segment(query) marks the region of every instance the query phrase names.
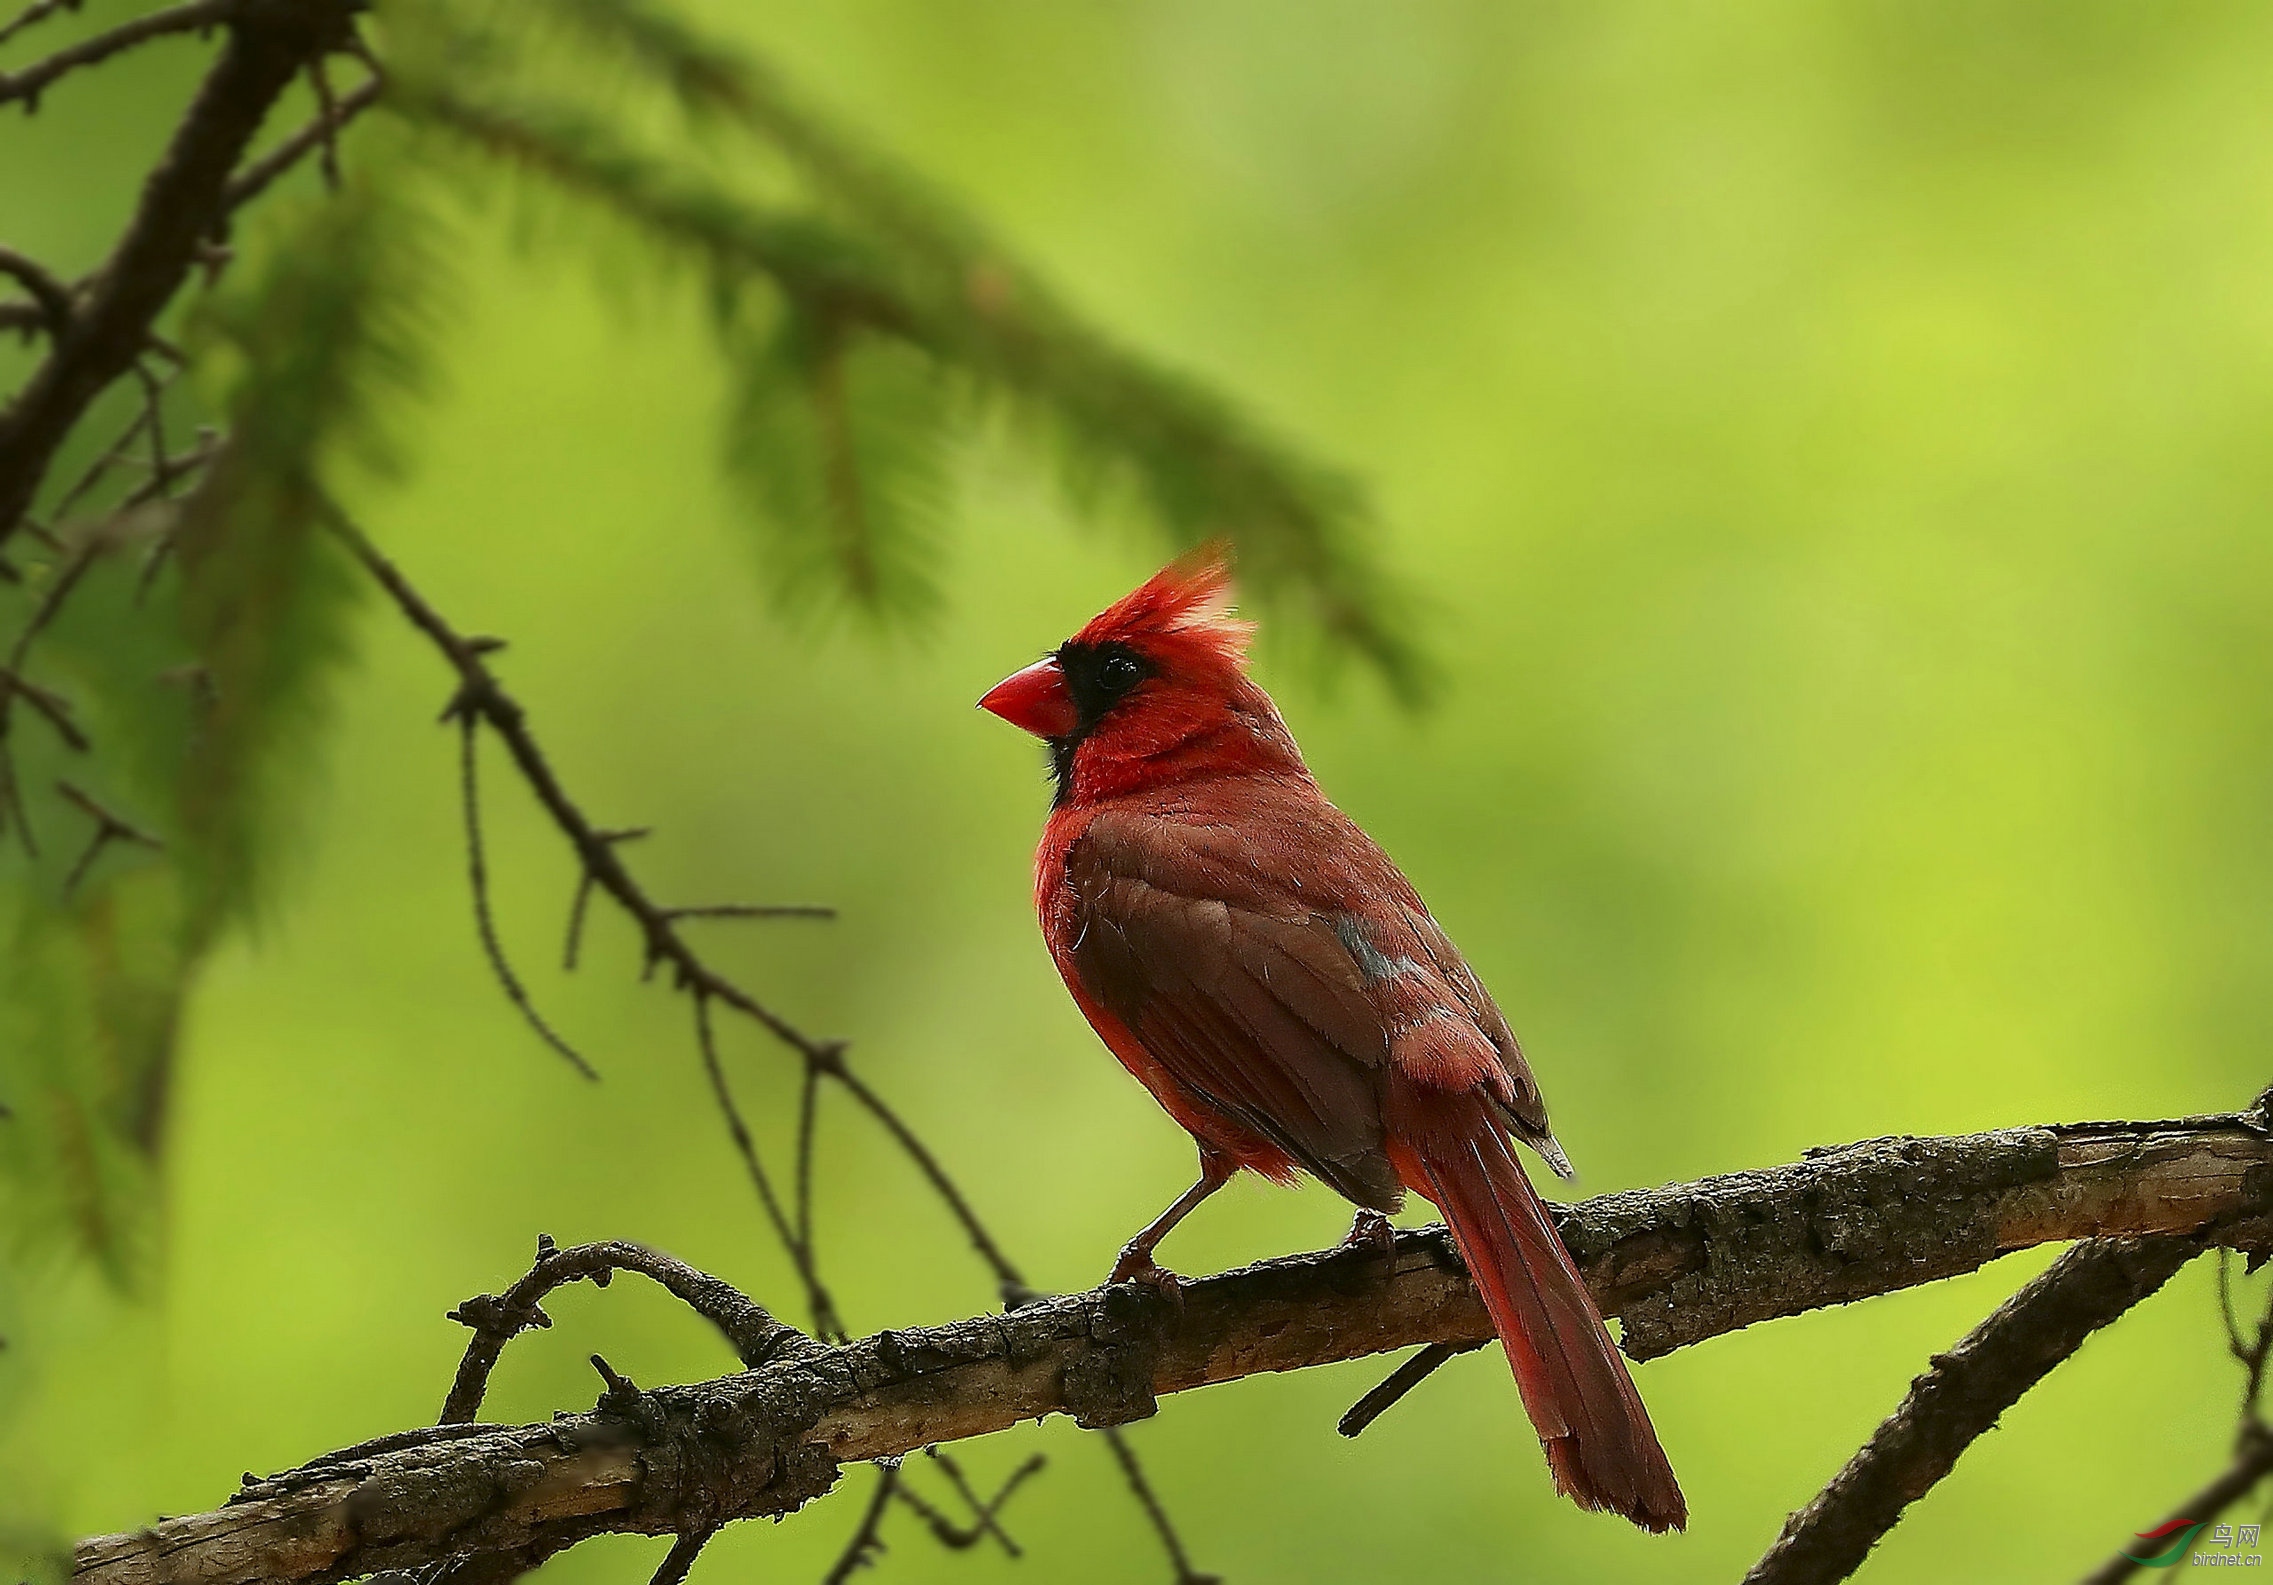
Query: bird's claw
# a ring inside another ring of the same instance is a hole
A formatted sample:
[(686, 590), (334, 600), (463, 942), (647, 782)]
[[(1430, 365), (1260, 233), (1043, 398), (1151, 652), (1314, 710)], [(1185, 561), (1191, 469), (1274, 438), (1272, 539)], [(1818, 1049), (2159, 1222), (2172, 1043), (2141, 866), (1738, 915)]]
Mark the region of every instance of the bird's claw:
[(1395, 1227), (1387, 1216), (1373, 1209), (1362, 1207), (1357, 1210), (1351, 1226), (1341, 1245), (1346, 1248), (1370, 1248), (1385, 1256), (1395, 1254)]
[(1140, 1283), (1154, 1289), (1182, 1307), (1182, 1279), (1174, 1272), (1158, 1264), (1149, 1253), (1124, 1251), (1108, 1279), (1108, 1285), (1130, 1282)]

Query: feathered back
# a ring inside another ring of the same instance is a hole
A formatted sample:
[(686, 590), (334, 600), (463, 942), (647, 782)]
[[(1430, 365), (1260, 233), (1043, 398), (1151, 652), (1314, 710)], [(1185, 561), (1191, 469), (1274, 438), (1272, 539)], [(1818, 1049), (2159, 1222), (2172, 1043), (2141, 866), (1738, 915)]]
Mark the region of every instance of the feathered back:
[(1135, 590), (1092, 619), (1070, 642), (1091, 647), (1119, 641), (1172, 668), (1181, 662), (1241, 669), (1255, 624), (1230, 615), (1235, 593), (1228, 545), (1213, 540), (1181, 556)]

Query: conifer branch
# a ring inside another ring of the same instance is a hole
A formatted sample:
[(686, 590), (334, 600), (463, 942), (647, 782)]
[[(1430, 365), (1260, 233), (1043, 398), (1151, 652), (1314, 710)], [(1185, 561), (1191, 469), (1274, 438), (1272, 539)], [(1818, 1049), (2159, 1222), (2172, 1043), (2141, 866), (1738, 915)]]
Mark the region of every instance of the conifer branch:
[(60, 444), (100, 392), (131, 368), (144, 349), (156, 320), (183, 282), (221, 212), (228, 179), (275, 101), (309, 61), (344, 44), (360, 0), (200, 0), (142, 20), (145, 25), (169, 18), (169, 29), (227, 24), (228, 39), (145, 188), (141, 201), (114, 250), (86, 287), (65, 330), (54, 337), (47, 357), (0, 415), (0, 548), (19, 527)]

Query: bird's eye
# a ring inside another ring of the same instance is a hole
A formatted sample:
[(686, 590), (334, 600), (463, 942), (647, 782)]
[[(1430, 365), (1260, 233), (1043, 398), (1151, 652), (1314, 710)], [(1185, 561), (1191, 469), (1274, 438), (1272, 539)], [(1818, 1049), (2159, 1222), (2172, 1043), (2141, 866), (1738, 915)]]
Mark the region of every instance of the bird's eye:
[(1100, 668), (1099, 677), (1106, 690), (1116, 695), (1126, 691), (1140, 681), (1141, 669), (1134, 659), (1124, 654), (1112, 654), (1105, 658)]

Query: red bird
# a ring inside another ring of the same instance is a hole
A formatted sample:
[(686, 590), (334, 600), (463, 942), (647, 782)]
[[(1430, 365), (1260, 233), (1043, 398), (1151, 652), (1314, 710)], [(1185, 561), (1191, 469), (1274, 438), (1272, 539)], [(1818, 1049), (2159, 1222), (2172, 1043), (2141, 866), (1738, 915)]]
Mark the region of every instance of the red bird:
[(1221, 554), (1206, 550), (1170, 566), (980, 700), (982, 707), (1048, 742), (1056, 794), (1036, 859), (1036, 900), (1044, 936), (1073, 998), (1105, 1043), (1198, 1143), (1200, 1179), (1124, 1248), (1111, 1279), (1169, 1281), (1152, 1252), (1178, 1221), (1243, 1168), (1284, 1184), (1306, 1170), (1356, 1204), (1361, 1227), (1398, 1208), (1408, 1188), (1441, 1208), (1501, 1340), (1558, 1488), (1584, 1508), (1613, 1510), (1653, 1533), (1684, 1526), (1686, 1503), (1631, 1378), (1509, 1141), (1523, 1140), (1562, 1176), (1571, 1175), (1528, 1064), (1499, 1009), (1396, 865), (1322, 794), (1271, 699), (1242, 669), (1250, 625), (1230, 617), (1231, 576)]

